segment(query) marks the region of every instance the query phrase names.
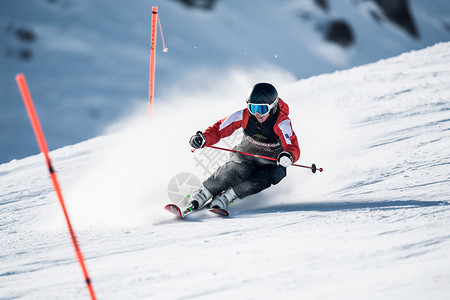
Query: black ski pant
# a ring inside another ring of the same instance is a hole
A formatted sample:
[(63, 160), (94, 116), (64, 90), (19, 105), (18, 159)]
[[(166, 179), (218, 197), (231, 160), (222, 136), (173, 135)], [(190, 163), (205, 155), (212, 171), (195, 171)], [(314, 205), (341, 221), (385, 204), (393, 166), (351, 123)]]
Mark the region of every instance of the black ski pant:
[(275, 163), (259, 158), (252, 157), (239, 154), (235, 154), (231, 156), (230, 160), (220, 167), (207, 179), (203, 182), (203, 186), (214, 196), (218, 195), (229, 188), (232, 187), (237, 196), (241, 199), (247, 196), (258, 193), (263, 190), (269, 188), (272, 184), (274, 185), (280, 182), (286, 175), (286, 168), (279, 166)]

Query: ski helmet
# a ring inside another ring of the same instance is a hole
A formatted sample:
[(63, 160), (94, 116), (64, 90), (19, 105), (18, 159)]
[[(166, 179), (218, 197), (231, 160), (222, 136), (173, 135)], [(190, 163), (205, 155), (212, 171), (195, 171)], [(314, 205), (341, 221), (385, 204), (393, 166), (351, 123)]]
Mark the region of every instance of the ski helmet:
[[(247, 100), (248, 104), (267, 104), (269, 109), (272, 114), (276, 112), (278, 105), (278, 92), (272, 84), (268, 83), (258, 83), (253, 87)], [(254, 114), (251, 110), (249, 105), (249, 111)]]

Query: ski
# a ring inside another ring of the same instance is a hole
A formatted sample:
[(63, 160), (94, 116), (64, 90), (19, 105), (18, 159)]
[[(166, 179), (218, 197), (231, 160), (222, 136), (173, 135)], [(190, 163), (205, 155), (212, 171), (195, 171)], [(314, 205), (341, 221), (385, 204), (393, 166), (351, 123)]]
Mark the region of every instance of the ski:
[(213, 208), (209, 209), (209, 212), (211, 212), (218, 215), (226, 217), (229, 216), (229, 212), (227, 210), (219, 208)]
[[(187, 207), (189, 208), (182, 209), (178, 206), (174, 204), (168, 204), (163, 208), (176, 216), (181, 219), (185, 218), (186, 216), (195, 211), (201, 211), (199, 210), (192, 210), (194, 209)], [(211, 208), (213, 209), (208, 209), (208, 211), (217, 215), (227, 217), (225, 216), (229, 216), (229, 212), (226, 210), (218, 208)]]
[(192, 212), (193, 212), (193, 210), (189, 208), (187, 208), (183, 210), (181, 208), (174, 204), (169, 204), (165, 206), (164, 209), (170, 212), (178, 217), (182, 219)]

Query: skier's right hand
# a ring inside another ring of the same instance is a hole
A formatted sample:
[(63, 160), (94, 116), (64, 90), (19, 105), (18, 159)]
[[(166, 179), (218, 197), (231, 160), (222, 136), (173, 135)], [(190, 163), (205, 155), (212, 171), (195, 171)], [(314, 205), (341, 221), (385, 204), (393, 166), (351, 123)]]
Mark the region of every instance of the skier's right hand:
[(284, 151), (279, 154), (277, 159), (278, 163), (278, 165), (280, 165), (286, 168), (289, 166), (293, 163), (293, 157), (291, 153), (287, 151)]
[(202, 148), (205, 144), (206, 143), (206, 139), (201, 131), (198, 131), (197, 133), (190, 138), (189, 144), (194, 148), (198, 149)]

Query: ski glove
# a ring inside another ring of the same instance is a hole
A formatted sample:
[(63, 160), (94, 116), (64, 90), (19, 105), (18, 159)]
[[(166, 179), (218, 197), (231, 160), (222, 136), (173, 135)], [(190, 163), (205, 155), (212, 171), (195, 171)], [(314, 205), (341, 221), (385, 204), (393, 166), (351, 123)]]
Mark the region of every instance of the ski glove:
[(293, 162), (293, 157), (291, 153), (286, 151), (282, 151), (278, 156), (277, 161), (278, 165), (280, 165), (286, 168), (292, 164)]
[(189, 144), (194, 148), (198, 149), (202, 148), (205, 144), (206, 143), (206, 139), (201, 131), (198, 131), (197, 133), (190, 138)]

